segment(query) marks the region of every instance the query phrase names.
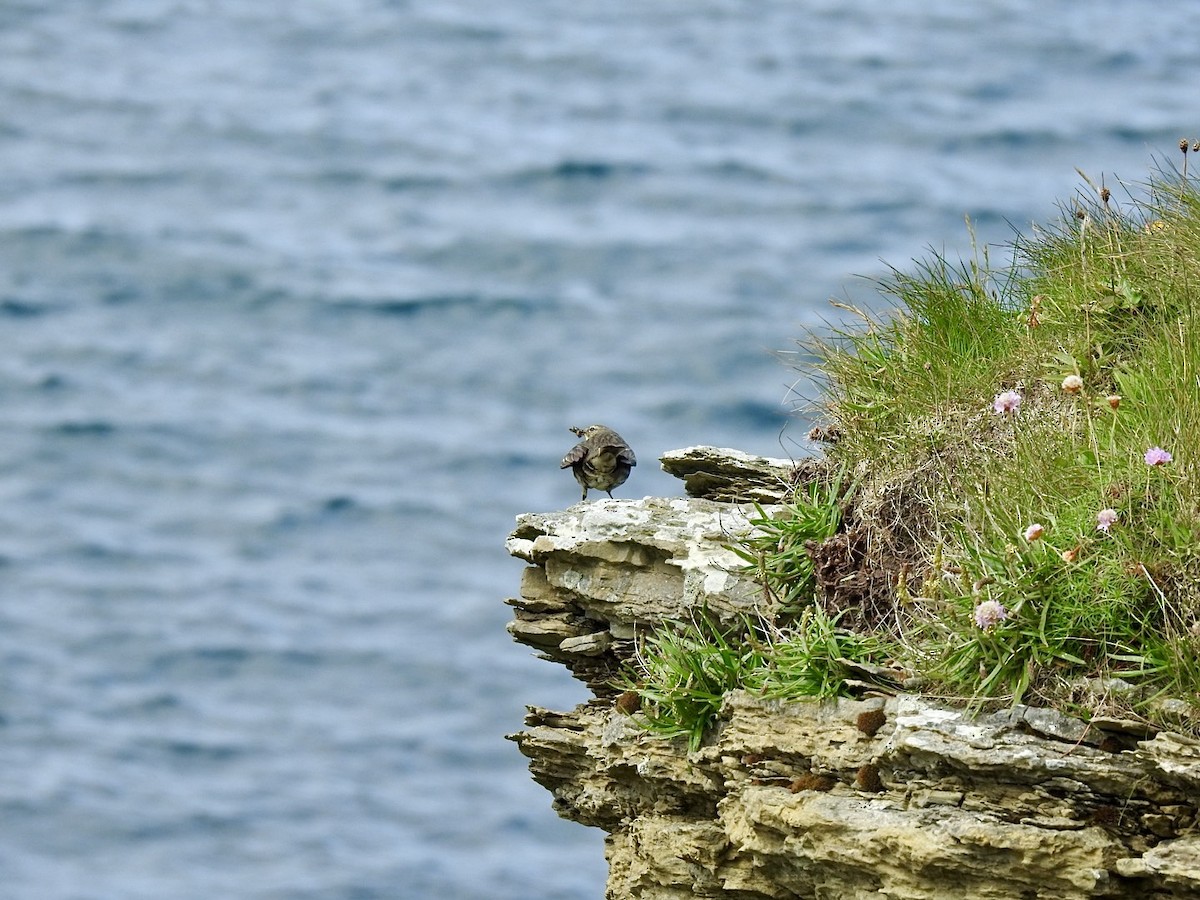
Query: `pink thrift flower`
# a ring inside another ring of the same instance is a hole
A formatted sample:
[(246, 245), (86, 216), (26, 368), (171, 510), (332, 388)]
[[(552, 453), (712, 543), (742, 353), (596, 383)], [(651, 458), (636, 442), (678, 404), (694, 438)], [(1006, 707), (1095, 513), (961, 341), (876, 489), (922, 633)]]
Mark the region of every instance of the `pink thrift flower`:
[(993, 409), (998, 414), (1002, 414), (1015, 413), (1022, 401), (1021, 395), (1017, 391), (1009, 390), (999, 394), (994, 398)]
[(1032, 542), (1041, 538), (1045, 531), (1044, 526), (1039, 523), (1034, 523), (1025, 528), (1024, 535), (1026, 541)]
[(1002, 604), (994, 600), (987, 600), (978, 604), (974, 613), (974, 618), (978, 627), (984, 630), (989, 630), (1008, 618), (1008, 612)]
[(1076, 374), (1072, 374), (1065, 377), (1061, 386), (1064, 391), (1073, 394), (1079, 393), (1083, 386), (1083, 382), (1080, 376)]
[(1144, 456), (1145, 464), (1152, 466), (1159, 466), (1171, 462), (1173, 458), (1169, 452), (1159, 447), (1155, 446), (1147, 450)]
[(1117, 511), (1111, 508), (1107, 508), (1100, 511), (1097, 515), (1097, 529), (1104, 532), (1108, 532), (1117, 519), (1118, 515)]

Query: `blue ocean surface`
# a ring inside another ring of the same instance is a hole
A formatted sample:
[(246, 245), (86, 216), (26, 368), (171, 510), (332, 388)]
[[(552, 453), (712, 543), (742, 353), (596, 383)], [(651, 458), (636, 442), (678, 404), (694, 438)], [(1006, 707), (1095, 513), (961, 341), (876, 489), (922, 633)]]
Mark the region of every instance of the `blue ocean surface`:
[(0, 900), (289, 900), (601, 898), (604, 888), (603, 835), (557, 818), (506, 734), (521, 728), (524, 703), (569, 708), (587, 695), (561, 668), (536, 660), (504, 633), (522, 567), (502, 547), (516, 514), (576, 503), (578, 488), (557, 462), (574, 441), (567, 426), (606, 422), (632, 442), (641, 463), (617, 496), (680, 494), (655, 463), (660, 452), (703, 442), (777, 456), (808, 454), (806, 402), (820, 395), (794, 342), (849, 317), (828, 299), (879, 307), (874, 280), (931, 250), (970, 255), (969, 216), (980, 244), (1002, 244), (1084, 188), (1076, 166), (1126, 200), (1156, 165), (1176, 165), (1179, 137), (1199, 137), (1193, 73), (1200, 7), (1003, 0), (861, 4), (814, 0), (498, 4), (479, 0), (360, 0), (257, 4), (228, 0), (12, 0), (0, 11)]

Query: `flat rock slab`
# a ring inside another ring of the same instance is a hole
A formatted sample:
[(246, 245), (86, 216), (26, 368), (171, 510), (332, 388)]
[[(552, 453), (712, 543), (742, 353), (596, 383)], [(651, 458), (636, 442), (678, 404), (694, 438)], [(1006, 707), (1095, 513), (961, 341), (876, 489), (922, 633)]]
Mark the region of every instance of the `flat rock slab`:
[(696, 446), (665, 453), (660, 459), (662, 469), (684, 481), (685, 489), (689, 496), (719, 501), (738, 502), (780, 503), (789, 497), (797, 484), (802, 484), (826, 472), (829, 466), (823, 459), (807, 458), (795, 461), (751, 455), (738, 450), (705, 446)]

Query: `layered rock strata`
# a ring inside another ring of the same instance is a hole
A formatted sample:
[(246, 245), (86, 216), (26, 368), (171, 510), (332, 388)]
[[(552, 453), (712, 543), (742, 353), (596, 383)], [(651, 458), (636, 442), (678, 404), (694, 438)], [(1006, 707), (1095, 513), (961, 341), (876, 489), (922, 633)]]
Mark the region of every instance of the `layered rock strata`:
[(1195, 826), (1200, 793), (1200, 742), (1115, 721), (1087, 724), (1054, 712), (1024, 707), (979, 716), (913, 695), (873, 696), (829, 702), (769, 702), (741, 691), (727, 696), (719, 722), (696, 752), (689, 753), (685, 739), (666, 740), (642, 730), (613, 685), (640, 636), (668, 622), (686, 620), (702, 607), (718, 618), (773, 611), (727, 545), (751, 531), (755, 507), (706, 498), (584, 502), (559, 513), (521, 516), (507, 548), (527, 563), (510, 633), (587, 681), (596, 699), (567, 713), (530, 708), (524, 730), (512, 736), (561, 816), (608, 832), (609, 900), (833, 898), (971, 898), (1200, 897), (1200, 835)]

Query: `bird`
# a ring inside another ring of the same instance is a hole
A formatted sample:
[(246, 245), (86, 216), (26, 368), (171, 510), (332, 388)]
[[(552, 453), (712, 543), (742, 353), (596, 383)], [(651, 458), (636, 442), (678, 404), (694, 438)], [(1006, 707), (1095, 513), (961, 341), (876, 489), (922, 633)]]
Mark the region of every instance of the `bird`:
[(611, 499), (611, 490), (624, 483), (637, 462), (634, 451), (620, 435), (606, 426), (597, 424), (583, 428), (573, 427), (568, 429), (581, 439), (563, 458), (560, 468), (571, 468), (576, 480), (582, 487), (582, 500), (586, 500), (589, 488), (605, 491)]

